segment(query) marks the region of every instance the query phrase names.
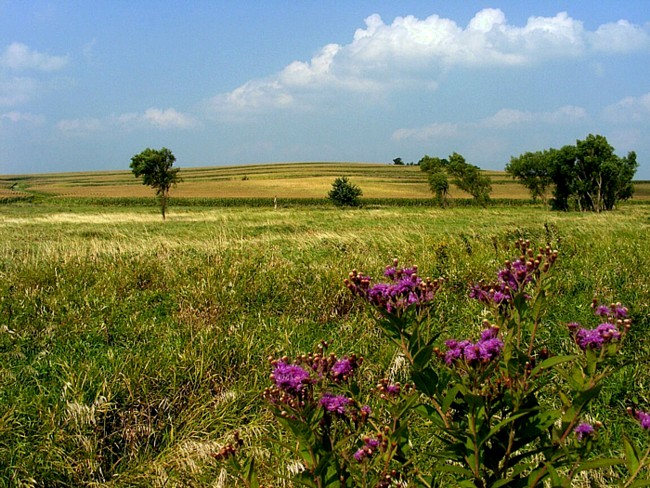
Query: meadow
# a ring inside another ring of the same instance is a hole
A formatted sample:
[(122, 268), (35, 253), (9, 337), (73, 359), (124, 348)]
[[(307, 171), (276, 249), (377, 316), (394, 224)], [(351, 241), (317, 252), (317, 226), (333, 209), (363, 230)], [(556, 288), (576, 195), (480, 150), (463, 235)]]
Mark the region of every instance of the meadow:
[[(600, 434), (614, 455), (620, 450), (622, 433), (644, 439), (634, 420), (625, 414), (625, 407), (650, 408), (648, 361), (650, 322), (650, 248), (646, 242), (650, 225), (650, 205), (623, 205), (614, 212), (600, 214), (554, 213), (539, 205), (437, 208), (382, 205), (344, 211), (324, 204), (308, 207), (255, 207), (172, 206), (164, 224), (155, 207), (99, 206), (82, 203), (90, 188), (120, 197), (151, 196), (129, 173), (72, 175), (65, 186), (61, 177), (33, 176), (22, 190), (76, 197), (68, 200), (19, 201), (0, 205), (0, 486), (233, 486), (215, 455), (237, 430), (246, 448), (258, 454), (261, 476), (272, 486), (290, 486), (277, 475), (287, 473), (293, 460), (274, 440), (286, 439), (259, 396), (269, 383), (269, 358), (311, 351), (323, 339), (337, 355), (355, 353), (366, 357), (361, 377), (371, 385), (389, 374), (400, 379), (399, 361), (362, 304), (355, 300), (341, 282), (353, 267), (378, 277), (394, 257), (404, 264), (418, 264), (423, 275), (446, 278), (431, 315), (431, 327), (444, 329), (440, 340), (480, 329), (482, 308), (467, 297), (469, 283), (491, 278), (504, 261), (516, 253), (512, 243), (520, 236), (538, 245), (552, 244), (560, 253), (542, 338), (552, 352), (571, 348), (566, 322), (591, 322), (591, 299), (628, 305), (633, 323), (619, 368), (588, 415), (604, 424)], [(384, 166), (385, 177), (393, 181), (398, 170), (414, 177), (394, 184), (418, 188), (422, 183), (418, 168)], [(263, 179), (265, 167), (248, 168), (224, 179), (239, 186)], [(201, 170), (196, 169), (196, 189), (190, 189), (189, 176), (174, 195), (200, 197)], [(606, 486), (615, 482), (619, 473), (613, 467), (584, 485)], [(323, 197), (299, 188), (286, 181), (286, 194)], [(383, 176), (364, 169), (357, 176), (361, 185)], [(314, 175), (327, 187), (336, 174), (323, 175), (314, 168)], [(234, 192), (235, 197), (273, 196), (277, 188), (263, 194)], [(81, 180), (105, 179), (106, 185), (89, 186)]]

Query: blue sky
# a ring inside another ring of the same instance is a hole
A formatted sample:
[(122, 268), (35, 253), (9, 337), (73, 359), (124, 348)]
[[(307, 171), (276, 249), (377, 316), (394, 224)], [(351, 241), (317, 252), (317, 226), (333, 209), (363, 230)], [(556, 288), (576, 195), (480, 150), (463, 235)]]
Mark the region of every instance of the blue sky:
[(0, 174), (127, 169), (131, 156), (148, 147), (172, 149), (180, 167), (295, 161), (353, 161), (390, 163), (397, 156), (410, 163), (425, 155), (445, 157), (456, 150), (482, 169), (502, 169), (514, 154), (572, 144), (592, 133), (605, 135), (620, 156), (635, 149), (640, 165), (637, 178), (650, 180), (650, 9), (647, 0), (553, 1), (305, 1), (56, 1), (0, 0)]

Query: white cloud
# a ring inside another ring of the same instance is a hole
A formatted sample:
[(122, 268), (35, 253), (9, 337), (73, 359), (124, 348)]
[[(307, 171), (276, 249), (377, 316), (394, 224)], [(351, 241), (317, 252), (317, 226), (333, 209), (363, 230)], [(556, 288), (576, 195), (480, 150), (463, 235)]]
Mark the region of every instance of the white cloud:
[(594, 50), (607, 53), (624, 53), (647, 48), (650, 44), (650, 37), (646, 31), (642, 28), (632, 24), (626, 20), (619, 20), (618, 22), (600, 25), (595, 32), (588, 34), (588, 39)]
[(142, 118), (145, 122), (159, 128), (167, 129), (172, 128), (176, 128), (185, 129), (190, 128), (196, 125), (196, 120), (190, 116), (179, 112), (172, 108), (165, 109), (149, 108), (145, 112)]
[(14, 42), (8, 46), (0, 56), (0, 66), (17, 71), (26, 70), (36, 70), (49, 72), (59, 70), (63, 68), (69, 63), (69, 56), (57, 56), (41, 53), (31, 49), (25, 44)]
[(573, 123), (588, 118), (587, 112), (583, 108), (574, 106), (565, 106), (551, 112), (532, 112), (506, 108), (500, 110), (491, 116), (480, 120), (462, 123), (436, 122), (423, 127), (413, 128), (401, 128), (393, 132), (392, 139), (397, 141), (408, 140), (416, 140), (420, 141), (437, 140), (464, 135), (477, 128), (492, 129), (506, 129), (510, 127), (519, 127), (523, 124), (534, 125), (534, 124), (555, 125)]
[(481, 121), (481, 125), (494, 128), (505, 127), (527, 123), (557, 124), (564, 123), (568, 123), (587, 118), (587, 114), (584, 108), (573, 106), (564, 106), (552, 112), (536, 112), (524, 111), (513, 109), (503, 109), (491, 116)]
[(30, 100), (34, 94), (38, 91), (39, 83), (34, 79), (27, 77), (15, 77), (3, 80), (0, 76), (0, 106), (13, 106), (22, 104)]
[(638, 97), (627, 97), (612, 105), (605, 108), (604, 113), (607, 120), (618, 123), (650, 121), (650, 92)]
[(302, 108), (323, 97), (325, 93), (335, 94), (344, 91), (378, 92), (410, 82), (421, 88), (434, 89), (442, 73), (457, 66), (489, 67), (538, 64), (548, 60), (576, 58), (594, 52), (628, 52), (641, 49), (649, 43), (646, 29), (623, 20), (598, 27), (595, 31), (587, 31), (580, 20), (573, 19), (565, 11), (551, 17), (530, 17), (524, 26), (510, 25), (501, 9), (487, 8), (478, 12), (464, 28), (454, 21), (434, 14), (422, 20), (414, 16), (397, 17), (388, 25), (375, 13), (365, 19), (365, 27), (357, 29), (349, 44), (327, 44), (307, 62), (294, 61), (278, 73), (267, 78), (251, 80), (230, 92), (214, 96), (208, 103), (210, 109), (223, 116), (233, 117), (275, 109)]
[(460, 124), (454, 123), (432, 123), (432, 124), (419, 128), (404, 128), (396, 130), (392, 135), (392, 139), (397, 141), (413, 139), (422, 141), (459, 136), (461, 128)]
[(40, 114), (24, 113), (22, 112), (12, 111), (0, 115), (0, 120), (6, 120), (16, 124), (21, 123), (28, 125), (33, 126), (41, 125), (45, 123), (45, 117)]
[(81, 135), (99, 132), (104, 129), (105, 125), (100, 119), (94, 118), (81, 118), (79, 119), (68, 119), (60, 120), (56, 125), (57, 129), (66, 134), (71, 135)]
[(140, 129), (149, 127), (153, 127), (159, 129), (188, 129), (198, 125), (198, 121), (190, 115), (179, 112), (173, 108), (161, 109), (152, 107), (148, 109), (143, 113), (124, 113), (117, 116), (112, 116), (101, 119), (99, 118), (82, 118), (78, 119), (62, 120), (57, 123), (57, 128), (61, 131), (68, 134), (85, 134), (118, 128), (119, 129)]

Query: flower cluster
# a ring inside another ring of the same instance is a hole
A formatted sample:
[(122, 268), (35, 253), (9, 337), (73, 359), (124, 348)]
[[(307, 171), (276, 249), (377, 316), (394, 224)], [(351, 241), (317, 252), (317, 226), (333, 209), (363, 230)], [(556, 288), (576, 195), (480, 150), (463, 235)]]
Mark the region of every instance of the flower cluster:
[(349, 274), (349, 278), (343, 281), (353, 294), (361, 297), (384, 312), (399, 315), (412, 305), (421, 306), (428, 304), (432, 301), (441, 284), (441, 280), (422, 279), (418, 275), (416, 266), (405, 268), (398, 268), (398, 262), (395, 258), (392, 266), (386, 268), (384, 275), (389, 281), (372, 285), (372, 278), (354, 270)]
[(552, 250), (549, 246), (540, 249), (536, 256), (531, 248), (529, 241), (520, 239), (515, 244), (521, 253), (520, 257), (513, 261), (506, 261), (503, 269), (498, 272), (496, 282), (488, 283), (481, 281), (471, 287), (469, 296), (488, 305), (499, 305), (512, 302), (515, 295), (523, 291), (527, 284), (539, 277), (541, 273), (546, 273), (555, 262), (558, 255), (558, 250)]
[(479, 340), (475, 344), (469, 340), (458, 341), (453, 339), (444, 342), (448, 349), (444, 355), (445, 364), (452, 365), (460, 360), (464, 360), (468, 365), (473, 366), (478, 364), (487, 363), (499, 357), (504, 344), (498, 337), (499, 328), (495, 326), (490, 326), (483, 331)]
[(335, 354), (325, 354), (328, 344), (324, 340), (319, 346), (317, 352), (301, 355), (292, 361), (286, 356), (278, 360), (269, 358), (273, 369), (270, 375), (272, 386), (264, 390), (263, 396), (271, 405), (281, 406), (284, 412), (286, 406), (294, 410), (299, 410), (308, 404), (322, 407), (327, 413), (350, 417), (358, 420), (365, 421), (371, 413), (369, 407), (356, 408), (352, 399), (325, 391), (332, 383), (339, 384), (350, 379), (362, 363), (364, 359), (353, 354), (338, 359)]
[(618, 342), (621, 338), (623, 333), (630, 329), (631, 323), (630, 319), (626, 318), (628, 313), (627, 308), (618, 303), (609, 306), (603, 305), (599, 305), (595, 299), (592, 305), (595, 315), (606, 318), (610, 321), (599, 324), (595, 329), (589, 329), (581, 327), (579, 323), (575, 322), (569, 323), (568, 327), (575, 341), (582, 350), (592, 349), (593, 350), (599, 350), (605, 345), (614, 342)]

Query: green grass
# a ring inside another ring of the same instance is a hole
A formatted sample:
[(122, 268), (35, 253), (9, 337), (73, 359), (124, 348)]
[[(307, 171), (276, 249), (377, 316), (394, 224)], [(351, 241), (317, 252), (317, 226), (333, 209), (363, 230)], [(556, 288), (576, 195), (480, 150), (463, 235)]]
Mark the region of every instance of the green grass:
[(326, 338), (335, 353), (355, 352), (367, 357), (363, 376), (374, 383), (392, 366), (393, 350), (375, 329), (365, 309), (350, 296), (341, 281), (353, 267), (377, 277), (394, 256), (404, 263), (417, 263), (424, 274), (448, 279), (436, 305), (434, 326), (447, 328), (442, 338), (473, 333), (481, 325), (480, 307), (466, 297), (467, 283), (492, 276), (505, 259), (513, 257), (513, 241), (521, 236), (539, 244), (554, 243), (562, 252), (544, 335), (552, 351), (570, 347), (563, 324), (574, 319), (593, 326), (588, 306), (593, 298), (621, 301), (630, 307), (634, 323), (625, 357), (630, 363), (614, 376), (592, 414), (606, 425), (602, 434), (617, 444), (623, 431), (633, 432), (633, 422), (622, 413), (633, 402), (650, 407), (649, 376), (647, 372), (650, 295), (649, 205), (633, 205), (605, 214), (553, 213), (536, 206), (445, 209), (387, 206), (343, 211), (325, 206), (266, 208), (174, 207), (164, 224), (155, 208), (83, 206), (75, 200), (45, 204), (17, 203), (0, 207), (0, 486), (75, 486), (107, 483), (113, 486), (204, 486), (218, 480), (222, 470), (211, 456), (236, 429), (247, 444), (260, 446), (263, 476), (285, 468), (287, 459), (269, 439), (282, 437), (258, 396), (268, 383), (268, 357), (307, 351)]

